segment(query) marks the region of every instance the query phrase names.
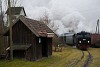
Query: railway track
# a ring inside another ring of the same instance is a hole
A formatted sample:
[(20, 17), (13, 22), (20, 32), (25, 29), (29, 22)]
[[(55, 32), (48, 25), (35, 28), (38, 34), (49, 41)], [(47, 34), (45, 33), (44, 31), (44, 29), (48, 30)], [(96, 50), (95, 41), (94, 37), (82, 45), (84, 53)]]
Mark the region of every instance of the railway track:
[[(84, 59), (85, 59), (85, 56), (87, 56), (85, 61), (83, 65), (81, 66), (84, 67), (88, 67), (89, 65), (92, 61), (92, 56), (88, 50), (86, 51), (82, 51), (82, 56), (80, 58), (82, 59), (78, 60), (74, 60), (70, 65), (70, 67), (74, 67), (78, 64)], [(88, 55), (85, 55), (85, 54), (87, 51)]]
[(82, 55), (80, 60), (77, 60), (73, 61), (70, 65), (70, 67), (73, 67), (77, 65), (84, 57), (84, 52), (82, 50)]
[(83, 67), (88, 67), (90, 63), (91, 63), (93, 58), (90, 52), (88, 51), (87, 50), (88, 54), (87, 58), (84, 64), (83, 63)]

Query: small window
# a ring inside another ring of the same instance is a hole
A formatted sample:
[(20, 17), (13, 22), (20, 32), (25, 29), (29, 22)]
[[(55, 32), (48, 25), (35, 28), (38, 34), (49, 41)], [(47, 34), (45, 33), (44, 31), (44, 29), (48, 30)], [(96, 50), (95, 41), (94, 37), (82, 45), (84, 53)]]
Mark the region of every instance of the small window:
[(39, 43), (41, 43), (41, 38), (39, 38)]

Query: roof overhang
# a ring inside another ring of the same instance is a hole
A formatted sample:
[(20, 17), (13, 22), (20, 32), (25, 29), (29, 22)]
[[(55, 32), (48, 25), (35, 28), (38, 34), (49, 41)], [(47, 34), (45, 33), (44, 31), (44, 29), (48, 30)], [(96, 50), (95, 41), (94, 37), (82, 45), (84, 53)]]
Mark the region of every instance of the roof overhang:
[(38, 33), (40, 37), (54, 37), (54, 33), (47, 33), (46, 30), (42, 30), (44, 31), (39, 31)]
[(47, 37), (54, 37), (54, 33), (47, 33)]
[[(31, 45), (32, 44), (28, 44), (26, 45), (13, 45), (12, 48), (14, 50), (27, 50)], [(6, 48), (6, 50), (10, 50), (10, 46)]]

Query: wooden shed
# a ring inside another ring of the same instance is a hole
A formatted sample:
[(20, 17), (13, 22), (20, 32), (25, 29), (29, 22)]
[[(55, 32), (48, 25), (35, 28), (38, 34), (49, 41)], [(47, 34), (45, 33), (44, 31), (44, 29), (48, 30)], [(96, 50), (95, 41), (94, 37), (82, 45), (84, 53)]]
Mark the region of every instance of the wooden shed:
[[(43, 57), (47, 57), (52, 55), (52, 38), (54, 35), (53, 31), (47, 26), (42, 22), (41, 22), (27, 18), (23, 16), (19, 16), (21, 17), (17, 18), (12, 27), (12, 33), (13, 47), (12, 45), (13, 49), (13, 57), (26, 58), (28, 60), (32, 61), (40, 59)], [(8, 36), (8, 41), (10, 37), (9, 36), (9, 28), (4, 35), (7, 36)], [(10, 46), (9, 45), (7, 49), (8, 51), (10, 50)]]

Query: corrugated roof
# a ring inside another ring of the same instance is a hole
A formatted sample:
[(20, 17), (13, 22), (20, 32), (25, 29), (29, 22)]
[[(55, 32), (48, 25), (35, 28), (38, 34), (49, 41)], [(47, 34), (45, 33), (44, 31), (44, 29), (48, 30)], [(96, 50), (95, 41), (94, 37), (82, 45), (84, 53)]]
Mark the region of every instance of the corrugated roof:
[(14, 22), (13, 26), (14, 25), (19, 21), (17, 20), (20, 20), (32, 31), (35, 35), (39, 37), (40, 36), (47, 36), (47, 33), (53, 33), (53, 31), (46, 25), (42, 22), (37, 21), (32, 19), (27, 18), (23, 16), (21, 16)]
[[(14, 15), (19, 15), (21, 11), (22, 8), (25, 14), (26, 17), (26, 14), (24, 8), (25, 7), (11, 7), (11, 14)], [(9, 11), (8, 13), (9, 7), (6, 12), (6, 14), (10, 15), (9, 14)]]

